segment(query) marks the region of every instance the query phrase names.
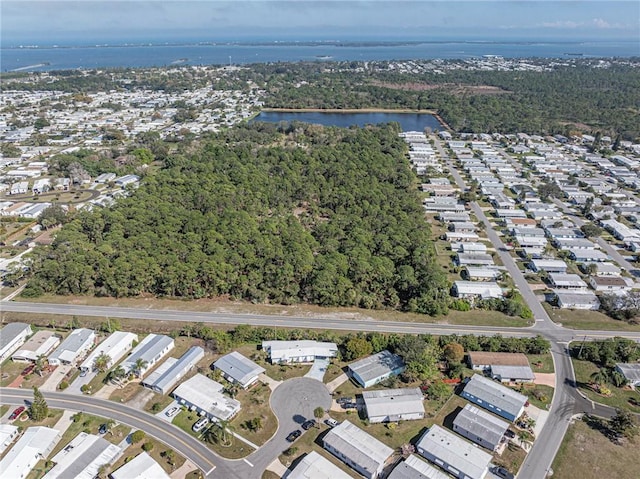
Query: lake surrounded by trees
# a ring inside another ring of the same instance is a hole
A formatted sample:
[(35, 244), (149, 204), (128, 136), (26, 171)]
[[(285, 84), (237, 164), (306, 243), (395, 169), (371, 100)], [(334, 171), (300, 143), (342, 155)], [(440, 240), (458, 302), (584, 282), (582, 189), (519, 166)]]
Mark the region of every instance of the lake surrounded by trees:
[(343, 112), (303, 111), (299, 112), (281, 111), (263, 111), (251, 121), (258, 121), (275, 123), (282, 122), (291, 122), (295, 121), (326, 126), (348, 127), (353, 126), (364, 126), (368, 124), (381, 124), (393, 122), (399, 123), (403, 131), (422, 131), (428, 127), (434, 130), (441, 130), (445, 128), (433, 115), (425, 113), (381, 112)]

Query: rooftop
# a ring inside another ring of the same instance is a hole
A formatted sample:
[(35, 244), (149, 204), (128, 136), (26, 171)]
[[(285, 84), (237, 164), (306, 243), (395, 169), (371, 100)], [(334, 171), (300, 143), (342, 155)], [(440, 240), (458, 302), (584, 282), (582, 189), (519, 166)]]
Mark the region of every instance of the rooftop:
[(640, 381), (640, 363), (617, 363), (616, 365), (622, 372), (626, 379), (635, 382)]
[(412, 454), (396, 466), (388, 477), (388, 479), (450, 479), (449, 475), (442, 472), (417, 456)]
[(74, 360), (79, 352), (91, 338), (95, 337), (95, 332), (92, 330), (83, 328), (73, 330), (69, 336), (63, 341), (49, 357), (49, 360), (54, 359), (61, 359), (59, 360), (70, 362)]
[(137, 360), (138, 359), (142, 359), (149, 363), (160, 354), (160, 352), (175, 342), (171, 337), (165, 335), (149, 334), (135, 347), (127, 359), (122, 364), (125, 369), (131, 369)]
[(27, 329), (29, 334), (31, 331), (29, 324), (16, 322), (17, 323), (10, 323), (3, 327), (0, 331), (0, 351), (1, 351), (13, 342), (19, 335), (23, 334)]
[(454, 427), (459, 427), (475, 436), (479, 437), (488, 442), (495, 445), (499, 444), (505, 432), (510, 427), (508, 423), (485, 411), (471, 404), (466, 404), (464, 408), (460, 411), (454, 420)]
[(521, 409), (527, 401), (527, 397), (490, 379), (477, 374), (470, 378), (464, 388), (464, 392), (470, 394), (487, 402), (517, 417)]
[(289, 479), (349, 479), (352, 477), (314, 450), (304, 456), (304, 457), (286, 477)]
[(217, 382), (210, 379), (203, 375), (198, 373), (178, 386), (171, 394), (178, 399), (183, 399), (195, 405), (213, 417), (223, 420), (228, 420), (240, 410), (241, 405), (238, 401), (223, 394), (224, 386)]
[(145, 452), (141, 452), (138, 456), (126, 463), (118, 469), (110, 474), (111, 479), (169, 479), (170, 477), (158, 463)]
[(81, 432), (66, 446), (51, 459), (56, 465), (45, 475), (43, 479), (64, 479), (68, 478), (81, 479), (92, 479), (97, 476), (99, 470), (102, 465), (110, 463), (120, 454), (121, 450), (119, 446), (112, 444), (106, 440), (98, 436)]
[(379, 353), (375, 354), (352, 363), (348, 366), (351, 371), (356, 374), (365, 382), (381, 377), (399, 368), (403, 368), (405, 365), (401, 357), (386, 350)]
[(416, 413), (424, 413), (423, 394), (419, 388), (403, 388), (399, 389), (393, 389), (369, 391), (364, 391), (362, 394), (366, 407), (368, 417), (372, 417)]
[(246, 383), (252, 379), (265, 371), (265, 369), (236, 351), (234, 351), (221, 357), (214, 363), (214, 367), (221, 370), (225, 374), (242, 384)]

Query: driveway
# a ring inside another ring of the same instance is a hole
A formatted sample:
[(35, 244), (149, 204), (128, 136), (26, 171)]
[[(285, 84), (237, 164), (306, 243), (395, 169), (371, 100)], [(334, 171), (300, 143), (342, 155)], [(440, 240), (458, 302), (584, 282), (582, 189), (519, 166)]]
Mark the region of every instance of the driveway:
[(65, 376), (71, 369), (76, 367), (71, 365), (62, 365), (57, 367), (48, 377), (45, 382), (40, 388), (41, 391), (56, 391), (58, 384), (63, 380)]
[(99, 373), (96, 371), (89, 371), (86, 375), (82, 376), (78, 376), (69, 386), (66, 391), (67, 393), (76, 394), (82, 394), (81, 390), (82, 386), (87, 384)]
[(555, 373), (534, 373), (535, 378), (534, 381), (535, 384), (550, 386), (550, 387), (555, 388)]
[(323, 383), (324, 376), (326, 372), (330, 362), (330, 358), (316, 358), (310, 370), (304, 377), (315, 379)]

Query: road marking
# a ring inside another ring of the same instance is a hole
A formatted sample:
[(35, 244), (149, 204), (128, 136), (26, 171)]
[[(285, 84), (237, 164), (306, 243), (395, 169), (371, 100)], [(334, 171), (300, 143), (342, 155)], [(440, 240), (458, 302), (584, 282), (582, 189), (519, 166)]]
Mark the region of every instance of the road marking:
[(207, 471), (205, 475), (207, 476), (211, 474), (216, 468), (216, 466), (214, 466), (208, 471)]
[(242, 460), (250, 466), (250, 467), (254, 467), (254, 465), (245, 458), (245, 459)]

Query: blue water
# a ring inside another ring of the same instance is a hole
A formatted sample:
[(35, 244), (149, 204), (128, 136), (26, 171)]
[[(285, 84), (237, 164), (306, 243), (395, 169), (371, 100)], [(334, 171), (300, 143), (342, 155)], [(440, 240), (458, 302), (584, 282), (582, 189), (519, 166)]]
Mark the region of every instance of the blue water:
[(276, 123), (283, 121), (289, 122), (296, 121), (327, 126), (349, 127), (350, 126), (363, 126), (369, 124), (375, 124), (392, 122), (396, 122), (400, 124), (403, 131), (423, 131), (427, 126), (434, 130), (441, 130), (444, 128), (435, 117), (429, 114), (415, 113), (364, 112), (352, 113), (317, 112), (266, 112), (262, 111), (253, 121), (275, 122)]
[(346, 61), (398, 60), (407, 59), (461, 59), (477, 57), (484, 55), (498, 55), (508, 58), (573, 58), (567, 53), (579, 53), (586, 57), (623, 57), (640, 56), (640, 43), (635, 41), (613, 41), (607, 42), (435, 42), (428, 43), (356, 46), (345, 46), (328, 44), (308, 45), (287, 45), (200, 44), (172, 45), (63, 47), (15, 48), (1, 48), (0, 53), (2, 71), (9, 71), (17, 69), (44, 70), (107, 67), (145, 67), (178, 64), (184, 65), (237, 64), (325, 60)]

